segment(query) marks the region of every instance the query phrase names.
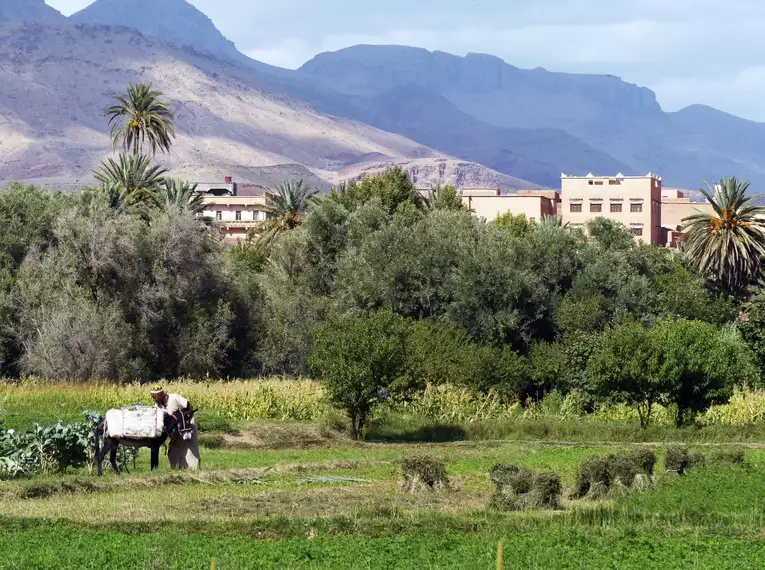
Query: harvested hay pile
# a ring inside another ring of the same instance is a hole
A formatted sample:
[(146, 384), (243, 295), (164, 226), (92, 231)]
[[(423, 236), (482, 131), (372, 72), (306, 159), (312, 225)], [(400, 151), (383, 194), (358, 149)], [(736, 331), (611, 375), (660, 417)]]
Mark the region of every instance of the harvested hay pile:
[(632, 490), (646, 490), (651, 488), (653, 472), (656, 461), (655, 453), (647, 448), (642, 448), (634, 451), (611, 454), (607, 456), (593, 456), (585, 460), (580, 469), (572, 498), (581, 499), (596, 500), (627, 493)]
[(401, 486), (404, 491), (411, 493), (417, 493), (425, 491), (452, 490), (452, 488), (448, 478), (444, 462), (427, 456), (410, 458), (402, 460), (402, 477)]
[(549, 471), (537, 472), (513, 465), (496, 464), (490, 471), (490, 478), (495, 487), (495, 491), (489, 502), (489, 508), (501, 511), (512, 511), (532, 509), (559, 509), (562, 489), (560, 476)]
[(710, 464), (716, 466), (745, 467), (745, 453), (746, 449), (742, 446), (734, 446), (717, 450), (712, 456), (710, 460)]
[(697, 467), (702, 467), (706, 466), (706, 459), (704, 455), (698, 452), (690, 451), (687, 446), (677, 445), (667, 446), (666, 453), (666, 471), (669, 473), (675, 473), (679, 475), (684, 475), (690, 468)]

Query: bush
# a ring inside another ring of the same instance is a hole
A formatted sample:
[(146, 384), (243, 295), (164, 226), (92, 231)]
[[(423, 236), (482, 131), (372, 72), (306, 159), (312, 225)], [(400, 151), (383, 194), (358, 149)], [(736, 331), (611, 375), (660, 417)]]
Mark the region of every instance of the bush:
[(510, 511), (530, 509), (560, 509), (560, 496), (562, 491), (561, 478), (557, 474), (547, 471), (536, 473), (530, 470), (513, 465), (496, 464), (490, 471), (490, 478), (495, 487), (495, 491), (489, 500), (489, 508), (501, 511)]
[(447, 490), (451, 489), (444, 462), (427, 456), (422, 456), (402, 460), (402, 471), (403, 479), (401, 485), (404, 490), (411, 493), (426, 491)]
[(223, 436), (219, 435), (199, 435), (198, 440), (199, 444), (204, 447), (208, 449), (220, 449), (226, 446), (226, 442)]

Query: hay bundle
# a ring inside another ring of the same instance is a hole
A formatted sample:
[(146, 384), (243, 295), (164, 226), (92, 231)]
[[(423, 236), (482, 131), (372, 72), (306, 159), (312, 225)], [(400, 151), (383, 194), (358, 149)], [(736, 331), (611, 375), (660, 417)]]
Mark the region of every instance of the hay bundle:
[(403, 478), (401, 482), (401, 486), (406, 492), (417, 493), (425, 491), (450, 490), (451, 486), (447, 474), (444, 462), (427, 456), (409, 458), (402, 461), (402, 472)]
[(616, 495), (623, 495), (637, 488), (641, 489), (650, 488), (654, 466), (656, 462), (655, 454), (648, 448), (642, 448), (634, 451), (612, 454), (604, 457), (600, 456), (591, 456), (584, 461), (578, 474), (576, 486), (572, 494), (572, 498), (593, 500), (597, 500)]
[(495, 487), (495, 491), (490, 499), (489, 508), (501, 511), (511, 511), (531, 509), (560, 509), (561, 477), (554, 473), (547, 471), (536, 473), (528, 469), (512, 465), (497, 464), (490, 470), (490, 478)]
[(687, 446), (677, 445), (672, 445), (667, 447), (666, 452), (666, 470), (669, 472), (674, 472), (680, 475), (684, 475), (691, 467), (704, 467), (706, 464), (706, 459), (704, 455), (698, 452), (691, 452)]
[(745, 448), (742, 446), (734, 446), (717, 450), (712, 456), (710, 463), (719, 466), (730, 466), (741, 467), (745, 466)]

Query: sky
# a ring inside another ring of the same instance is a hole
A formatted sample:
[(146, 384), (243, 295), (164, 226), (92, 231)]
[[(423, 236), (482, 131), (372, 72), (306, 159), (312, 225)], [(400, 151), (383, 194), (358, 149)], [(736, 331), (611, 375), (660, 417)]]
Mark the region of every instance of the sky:
[[(462, 55), (470, 52), (491, 53), (520, 68), (542, 67), (554, 71), (609, 74), (654, 90), (664, 110), (673, 111), (698, 102), (750, 119), (765, 121), (765, 37), (760, 32), (765, 26), (765, 3), (761, 0), (535, 0), (387, 0), (383, 2), (347, 0), (189, 0), (209, 16), (225, 36), (234, 41), (240, 51), (260, 61), (294, 69), (318, 53), (361, 43), (410, 45)], [(91, 0), (45, 0), (66, 15), (85, 7)]]

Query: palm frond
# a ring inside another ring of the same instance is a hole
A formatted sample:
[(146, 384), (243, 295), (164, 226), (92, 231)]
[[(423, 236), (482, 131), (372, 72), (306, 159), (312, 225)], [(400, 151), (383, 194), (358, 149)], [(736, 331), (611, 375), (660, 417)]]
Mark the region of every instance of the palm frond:
[(732, 177), (722, 179), (713, 187), (709, 185), (701, 191), (712, 207), (712, 214), (700, 213), (689, 216), (683, 220), (685, 231), (683, 246), (685, 256), (698, 271), (718, 281), (731, 292), (740, 293), (749, 285), (758, 279), (765, 254), (765, 207), (756, 205), (757, 196), (746, 195), (750, 184)]

